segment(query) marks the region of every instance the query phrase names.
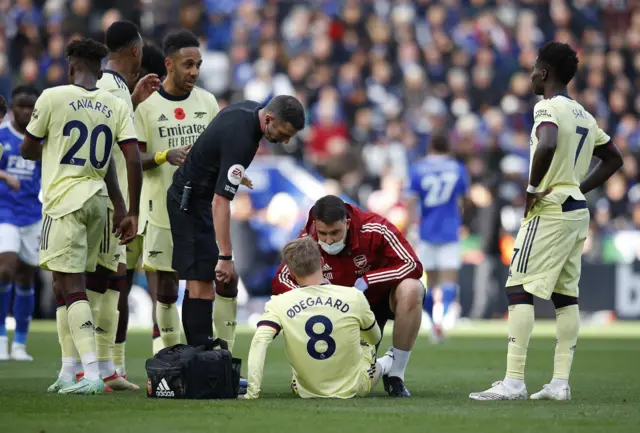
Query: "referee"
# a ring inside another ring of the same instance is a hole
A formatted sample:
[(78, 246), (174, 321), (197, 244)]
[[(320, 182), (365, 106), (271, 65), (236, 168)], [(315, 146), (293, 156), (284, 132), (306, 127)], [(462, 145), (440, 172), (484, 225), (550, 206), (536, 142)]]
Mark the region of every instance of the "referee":
[(240, 184), (252, 188), (251, 181), (243, 175), (256, 154), (262, 136), (272, 143), (287, 142), (305, 127), (304, 109), (298, 100), (291, 96), (276, 96), (265, 107), (254, 101), (245, 101), (232, 104), (221, 110), (195, 142), (184, 163), (174, 174), (172, 186), (168, 189), (167, 206), (174, 245), (172, 266), (187, 284), (182, 314), (183, 325), (188, 344), (195, 346), (206, 344), (212, 339), (212, 299), (216, 299), (213, 314), (217, 337), (225, 339), (232, 351), (235, 336), (237, 305), (237, 279), (232, 260), (232, 248), (230, 230), (230, 202), (234, 197)]

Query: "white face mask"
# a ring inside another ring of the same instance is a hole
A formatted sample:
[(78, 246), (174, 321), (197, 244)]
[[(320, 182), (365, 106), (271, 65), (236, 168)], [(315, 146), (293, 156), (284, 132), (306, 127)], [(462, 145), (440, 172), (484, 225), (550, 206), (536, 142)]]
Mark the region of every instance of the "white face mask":
[(342, 239), (342, 240), (335, 242), (331, 244), (328, 244), (322, 241), (318, 241), (318, 242), (320, 246), (327, 254), (332, 255), (336, 255), (342, 251), (345, 247), (345, 239)]

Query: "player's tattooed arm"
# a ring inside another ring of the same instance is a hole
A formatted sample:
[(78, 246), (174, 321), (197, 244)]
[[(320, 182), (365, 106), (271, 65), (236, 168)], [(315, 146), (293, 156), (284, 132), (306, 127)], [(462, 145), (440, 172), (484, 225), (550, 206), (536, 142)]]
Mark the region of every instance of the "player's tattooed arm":
[(539, 127), (537, 132), (538, 138), (538, 145), (533, 156), (532, 164), (529, 182), (530, 186), (538, 187), (547, 173), (552, 162), (557, 145), (558, 128), (555, 124), (547, 123)]
[(595, 148), (593, 155), (600, 159), (600, 161), (597, 165), (585, 178), (580, 185), (580, 189), (583, 194), (585, 194), (602, 185), (616, 172), (623, 166), (623, 157), (620, 151), (613, 142), (608, 142), (610, 143)]
[(37, 161), (41, 160), (42, 156), (42, 145), (40, 140), (37, 141), (28, 134), (25, 134), (23, 141), (20, 147), (21, 156), (27, 160), (32, 160)]

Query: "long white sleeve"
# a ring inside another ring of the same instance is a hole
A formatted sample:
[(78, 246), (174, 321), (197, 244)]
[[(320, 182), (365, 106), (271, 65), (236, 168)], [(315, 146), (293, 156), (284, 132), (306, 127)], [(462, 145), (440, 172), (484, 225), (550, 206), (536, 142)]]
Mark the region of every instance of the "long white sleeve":
[(259, 397), (267, 349), (278, 332), (271, 326), (259, 326), (254, 334), (248, 358), (248, 383), (247, 392), (245, 396), (246, 399), (254, 399)]

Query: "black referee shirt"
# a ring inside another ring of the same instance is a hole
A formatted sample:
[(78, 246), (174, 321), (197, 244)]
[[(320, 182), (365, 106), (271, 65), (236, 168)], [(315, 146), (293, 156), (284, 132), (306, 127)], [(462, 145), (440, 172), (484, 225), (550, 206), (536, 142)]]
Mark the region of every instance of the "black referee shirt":
[(261, 130), (258, 112), (262, 106), (258, 103), (251, 100), (232, 104), (220, 111), (198, 138), (189, 152), (185, 163), (176, 170), (170, 192), (179, 203), (185, 183), (189, 180), (192, 188), (191, 199), (212, 201), (214, 193), (232, 200), (235, 195), (247, 168), (254, 158), (258, 150), (259, 142), (263, 135)]

